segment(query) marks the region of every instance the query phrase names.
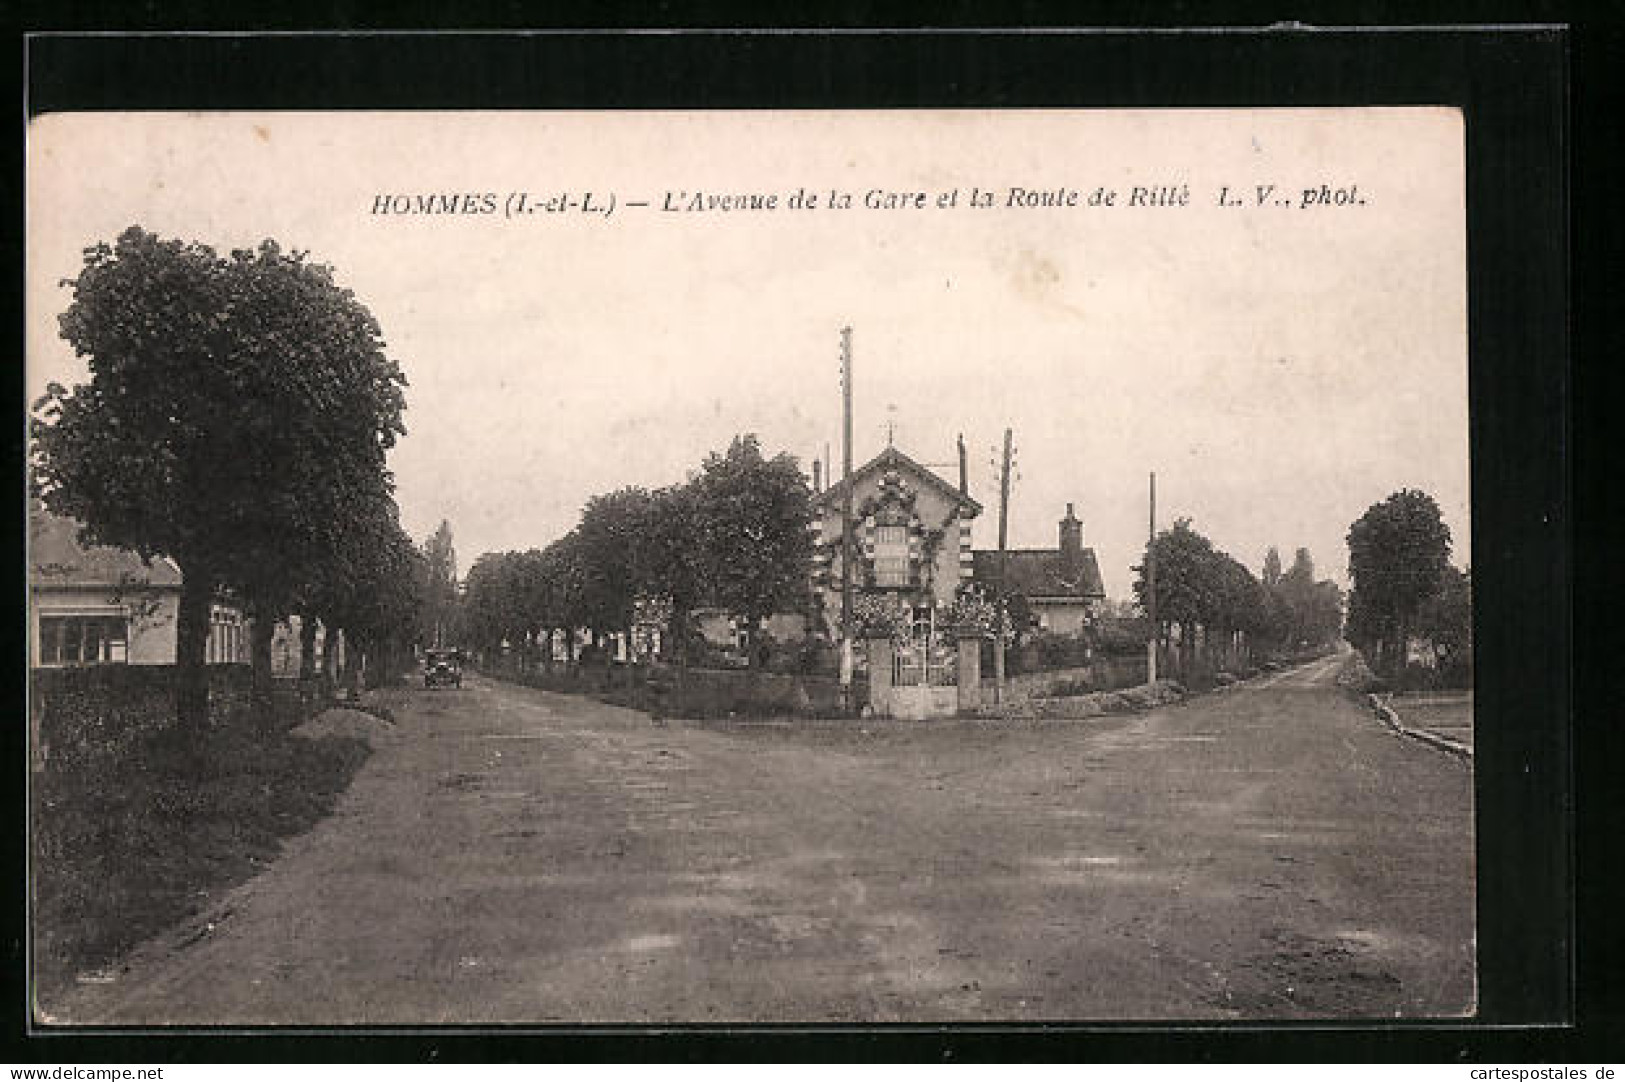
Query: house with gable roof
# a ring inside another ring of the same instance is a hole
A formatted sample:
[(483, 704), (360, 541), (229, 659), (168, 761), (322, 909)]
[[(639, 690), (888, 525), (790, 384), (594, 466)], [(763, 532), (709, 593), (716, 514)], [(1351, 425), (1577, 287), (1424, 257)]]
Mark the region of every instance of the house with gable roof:
[(971, 522), (983, 509), (969, 494), (962, 460), (958, 487), (891, 445), (850, 475), (813, 495), (815, 545), (813, 588), (819, 598), (830, 638), (839, 636), (842, 574), (841, 529), (845, 493), (851, 488), (856, 547), (852, 579), (856, 592), (889, 597), (920, 614), (952, 603), (959, 588), (972, 580)]
[[(126, 548), (82, 544), (78, 538), (78, 522), (49, 512), (36, 502), (30, 507), (28, 545), (29, 570), (28, 599), (30, 666), (35, 668), (98, 665), (173, 665), (176, 660), (176, 641), (182, 574), (176, 563), (161, 556), (148, 561)], [(214, 664), (248, 661), (248, 626), (239, 609), (229, 604), (213, 605), (205, 657)]]
[(1039, 628), (1058, 634), (1077, 634), (1096, 619), (1106, 598), (1095, 552), (1083, 544), (1083, 523), (1075, 516), (1073, 503), (1066, 504), (1066, 516), (1059, 521), (1059, 546), (1055, 549), (977, 550), (973, 554), (974, 578), (989, 596), (1018, 594), (1025, 598)]

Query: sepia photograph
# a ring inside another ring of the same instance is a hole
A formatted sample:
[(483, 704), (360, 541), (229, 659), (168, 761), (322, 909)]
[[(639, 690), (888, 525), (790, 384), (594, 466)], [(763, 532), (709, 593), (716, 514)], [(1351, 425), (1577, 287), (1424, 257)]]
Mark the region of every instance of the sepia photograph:
[(1457, 107), (43, 112), (27, 124), (26, 277), (29, 996), (36, 1025), (64, 1027), (1472, 1021), (1479, 1013), (1465, 125)]

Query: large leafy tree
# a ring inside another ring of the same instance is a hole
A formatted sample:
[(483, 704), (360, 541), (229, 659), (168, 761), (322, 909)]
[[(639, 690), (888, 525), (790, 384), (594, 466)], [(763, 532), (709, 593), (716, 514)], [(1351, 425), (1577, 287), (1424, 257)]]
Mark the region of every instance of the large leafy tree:
[(652, 494), (647, 525), (641, 539), (640, 565), (643, 589), (651, 597), (663, 599), (670, 606), (665, 644), (667, 655), (682, 664), (686, 662), (693, 611), (708, 598), (706, 554), (703, 550), (698, 486), (691, 483), (665, 487)]
[(1472, 606), (1470, 569), (1464, 571), (1448, 566), (1441, 576), (1439, 589), (1422, 607), (1418, 616), (1417, 633), (1429, 639), (1437, 652), (1440, 669), (1448, 679), (1458, 680), (1470, 675), (1472, 666)]
[[(801, 611), (805, 608), (813, 546), (809, 525), (812, 519), (810, 489), (795, 460), (784, 453), (766, 460), (755, 435), (736, 436), (725, 454), (709, 454), (694, 482), (695, 518), (713, 600), (754, 632), (767, 617), (780, 611)], [(759, 660), (752, 650), (753, 666)]]
[[(1158, 534), (1148, 546), (1148, 558), (1154, 557), (1156, 572), (1156, 610), (1160, 636), (1164, 629), (1177, 626), (1187, 655), (1193, 649), (1198, 627), (1211, 621), (1220, 606), (1219, 554), (1208, 539), (1193, 528), (1189, 518), (1179, 518), (1173, 527)], [(1133, 589), (1142, 607), (1147, 607), (1151, 598), (1145, 575), (1146, 563), (1143, 559)]]
[(310, 579), (309, 566), (324, 561), (389, 482), (384, 455), (403, 430), (404, 375), (386, 353), (378, 323), (352, 293), (336, 284), (330, 269), (270, 242), (222, 258), (205, 245), (163, 239), (134, 226), (114, 242), (89, 248), (60, 322), (62, 335), (88, 364), (91, 380), (70, 389), (53, 384), (35, 407), (32, 461), (35, 486), (51, 510), (79, 519), (85, 540), (174, 558), (184, 575), (177, 640), (179, 722), (192, 727), (207, 719), (206, 645), (210, 604), (220, 586), (230, 587), (250, 605), (262, 630), (255, 644), (256, 671), (267, 669), (270, 622), (288, 611)]
[(503, 587), (506, 593), (504, 605), (509, 614), (507, 638), (510, 646), (518, 649), (521, 664), (528, 666), (532, 664), (539, 649), (544, 662), (551, 662), (551, 652), (543, 647), (544, 634), (551, 630), (557, 611), (557, 588), (549, 573), (549, 560), (544, 550), (532, 549), (507, 553), (504, 564)]
[[(588, 624), (601, 638), (612, 632), (625, 633), (629, 643), (635, 607), (647, 579), (644, 534), (650, 523), (651, 499), (646, 489), (629, 487), (589, 499), (576, 530), (576, 547), (583, 573), (583, 598)], [(603, 643), (606, 666), (609, 658), (607, 643)]]
[(1217, 639), (1242, 642), (1264, 636), (1269, 625), (1265, 588), (1242, 563), (1225, 553), (1219, 552), (1212, 570), (1215, 577), (1214, 606), (1209, 621)]
[(1274, 586), (1273, 593), (1278, 604), (1277, 615), (1280, 623), (1275, 629), (1279, 644), (1290, 650), (1306, 645), (1320, 645), (1335, 639), (1340, 622), (1337, 606), (1339, 600), (1335, 583), (1316, 580), (1314, 560), (1308, 549), (1300, 547), (1296, 551), (1292, 565)]
[(397, 626), (410, 642), (417, 634), (422, 606), (422, 570), (415, 561), (405, 569), (411, 577), (398, 583), (387, 575), (401, 566), (396, 548), (402, 536), (397, 505), (382, 485), (371, 494), (360, 494), (348, 509), (350, 521), (322, 559), (305, 564), (293, 607), (301, 616), (301, 678), (314, 677), (314, 649), (318, 621), (327, 634), (323, 678), (331, 682), (340, 628), (348, 628), (352, 641), (358, 633), (370, 630), (365, 626), (379, 600), (376, 595), (380, 590), (407, 599)]
[(484, 553), (476, 559), (466, 575), (465, 625), (469, 646), (489, 657), (496, 656), (504, 642), (513, 642), (521, 625), (517, 592), (514, 586), (513, 566), (518, 553)]
[(1304, 622), (1307, 640), (1316, 645), (1334, 643), (1341, 634), (1344, 618), (1345, 597), (1342, 589), (1332, 580), (1317, 581), (1308, 601)]
[(1434, 499), (1422, 491), (1406, 488), (1371, 506), (1351, 527), (1347, 536), (1352, 584), (1350, 639), (1373, 655), (1379, 672), (1394, 673), (1404, 666), (1406, 644), (1424, 604), (1438, 592), (1447, 569), (1451, 543), (1450, 532)]
[(578, 528), (549, 544), (543, 551), (540, 574), (546, 585), (545, 600), (545, 630), (562, 632), (568, 657), (572, 666), (576, 658), (576, 634), (578, 629), (589, 626), (593, 617), (593, 602), (589, 595), (589, 559)]
[(419, 640), (426, 630), (423, 624), (423, 584), (427, 578), (426, 559), (392, 513), (380, 513), (357, 538), (355, 546), (367, 545), (366, 557), (350, 562), (352, 576), (331, 615), (335, 623), (346, 628), (352, 653), (351, 670), (365, 669), (369, 682), (375, 685), (398, 673), (406, 661), (411, 644)]

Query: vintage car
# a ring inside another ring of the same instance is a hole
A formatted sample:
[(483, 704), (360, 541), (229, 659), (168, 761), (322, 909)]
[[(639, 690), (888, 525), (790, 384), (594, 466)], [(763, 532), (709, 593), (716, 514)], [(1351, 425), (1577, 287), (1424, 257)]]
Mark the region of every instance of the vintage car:
[(424, 663), (424, 687), (429, 688), (449, 685), (461, 688), (461, 654), (459, 650), (448, 648), (436, 648), (426, 651)]

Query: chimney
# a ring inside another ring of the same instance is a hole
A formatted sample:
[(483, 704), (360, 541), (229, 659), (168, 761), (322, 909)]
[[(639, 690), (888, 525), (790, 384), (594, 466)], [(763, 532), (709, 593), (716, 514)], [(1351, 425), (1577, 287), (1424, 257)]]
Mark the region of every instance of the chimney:
[(1081, 568), (1083, 544), (1082, 533), (1082, 523), (1074, 516), (1074, 505), (1069, 502), (1066, 506), (1066, 516), (1059, 523), (1059, 545), (1060, 557), (1063, 573), (1071, 577)]
[(821, 470), (822, 464), (816, 457), (813, 462), (813, 472), (812, 483), (813, 493), (816, 495), (822, 492)]
[(962, 433), (957, 438), (959, 489), (961, 496), (968, 496), (968, 484), (966, 448)]

